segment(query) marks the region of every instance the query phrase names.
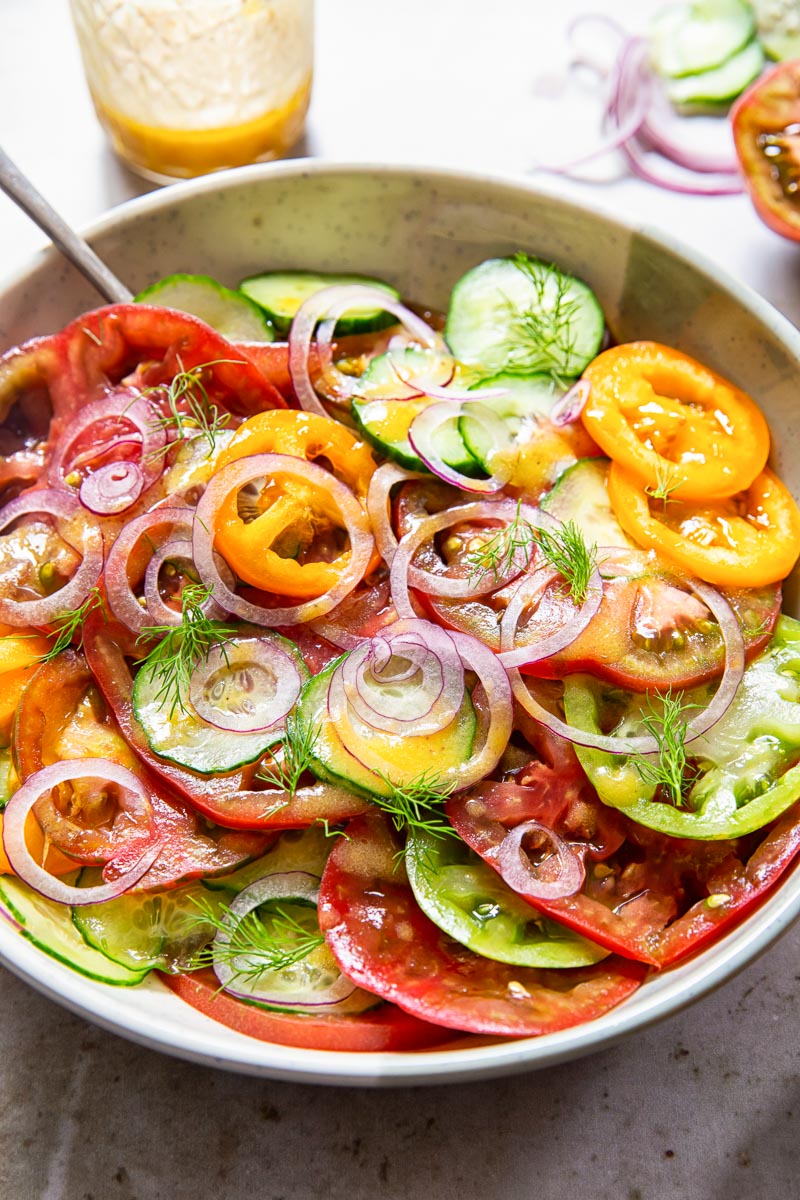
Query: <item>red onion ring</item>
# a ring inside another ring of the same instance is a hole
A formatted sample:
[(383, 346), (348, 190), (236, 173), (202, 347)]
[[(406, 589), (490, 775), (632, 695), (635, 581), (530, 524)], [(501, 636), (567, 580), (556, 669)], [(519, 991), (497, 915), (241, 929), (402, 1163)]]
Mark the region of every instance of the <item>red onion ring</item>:
[(390, 491), (396, 484), (413, 480), (423, 480), (427, 477), (420, 473), (408, 471), (391, 462), (387, 462), (376, 470), (371, 477), (366, 499), (366, 506), (378, 550), (385, 562), (390, 566), (399, 542), (392, 528), (390, 513)]
[[(428, 406), (413, 419), (409, 427), (408, 436), (411, 445), (426, 467), (441, 479), (465, 491), (482, 494), (494, 493), (503, 488), (512, 476), (512, 465), (510, 460), (502, 463), (500, 471), (485, 479), (476, 479), (465, 475), (446, 463), (437, 452), (434, 445), (435, 435), (444, 425), (458, 419), (463, 412), (463, 405), (455, 409), (453, 403), (443, 401)], [(508, 433), (505, 425), (490, 408), (473, 399), (470, 403), (471, 416), (487, 428), (498, 446), (508, 442)]]
[(69, 522), (74, 521), (83, 545), (77, 547), (64, 533), (58, 533), (76, 552), (82, 554), (82, 560), (72, 578), (59, 590), (42, 599), (19, 601), (0, 596), (0, 619), (12, 625), (29, 625), (46, 626), (57, 620), (60, 615), (76, 608), (82, 603), (99, 580), (103, 564), (103, 547), (101, 531), (95, 521), (89, 517), (77, 498), (56, 488), (29, 490), (13, 500), (0, 511), (0, 532), (20, 516), (31, 514), (49, 515)]
[(99, 903), (120, 896), (141, 880), (160, 854), (162, 847), (161, 843), (145, 845), (141, 856), (131, 869), (112, 882), (88, 888), (74, 887), (51, 875), (34, 861), (27, 846), (25, 832), (27, 817), (37, 802), (44, 794), (60, 784), (74, 779), (93, 778), (106, 780), (121, 787), (120, 807), (135, 816), (150, 821), (152, 813), (149, 797), (142, 782), (127, 769), (101, 757), (64, 761), (45, 767), (31, 775), (9, 800), (4, 812), (2, 835), (5, 852), (16, 874), (27, 884), (44, 897), (63, 904), (77, 906)]
[(231, 963), (229, 951), (231, 936), (237, 927), (250, 913), (268, 901), (301, 899), (316, 905), (318, 900), (320, 879), (306, 872), (292, 871), (267, 875), (244, 888), (232, 901), (212, 944), (213, 966), (216, 976), (226, 992), (244, 1000), (312, 1012), (321, 1009), (329, 1009), (352, 995), (358, 987), (339, 972), (326, 989), (299, 986), (294, 990), (280, 990), (276, 995), (260, 985), (257, 978), (245, 984), (236, 968), (237, 959), (247, 973), (254, 964), (255, 953), (251, 959), (245, 951)]
[[(323, 468), (312, 462), (281, 454), (260, 454), (232, 461), (213, 475), (197, 506), (193, 528), (193, 555), (196, 567), (204, 583), (212, 589), (216, 600), (226, 610), (254, 624), (266, 626), (288, 625), (309, 621), (330, 612), (362, 578), (371, 560), (374, 544), (367, 517), (360, 503), (346, 486)], [(330, 493), (340, 511), (350, 542), (350, 562), (335, 585), (320, 597), (292, 606), (269, 608), (249, 602), (231, 589), (224, 581), (214, 559), (213, 533), (217, 512), (228, 496), (258, 478), (286, 474), (299, 477)]]
[[(169, 624), (177, 626), (182, 623), (182, 611), (171, 607), (164, 602), (159, 591), (159, 574), (165, 562), (177, 559), (194, 568), (192, 552), (192, 541), (188, 539), (171, 539), (153, 554), (145, 572), (144, 593), (147, 602), (146, 609), (149, 625)], [(221, 620), (226, 614), (224, 609), (210, 596), (199, 608), (211, 620)], [(218, 567), (229, 586), (233, 586), (235, 582), (233, 573), (218, 553), (215, 557)], [(187, 522), (187, 533), (192, 532)]]
[[(527, 820), (509, 830), (498, 847), (495, 858), (498, 869), (505, 883), (515, 892), (535, 900), (557, 900), (573, 895), (579, 891), (585, 878), (584, 865), (565, 840), (538, 820)], [(540, 869), (533, 866), (523, 847), (524, 837), (533, 832), (544, 834), (550, 841), (558, 858), (560, 870), (557, 878), (543, 881)]]
[(180, 623), (181, 615), (173, 610), (159, 609), (160, 622), (155, 620), (156, 614), (141, 605), (132, 590), (128, 575), (128, 562), (141, 538), (148, 536), (155, 555), (157, 543), (150, 539), (151, 532), (161, 527), (170, 527), (169, 532), (163, 536), (161, 544), (175, 537), (177, 533), (191, 534), (192, 510), (175, 506), (155, 509), (134, 519), (123, 527), (108, 553), (104, 576), (109, 605), (116, 618), (135, 633), (141, 633), (144, 628), (159, 623)]
[[(189, 697), (197, 715), (213, 727), (238, 733), (253, 733), (271, 728), (286, 717), (300, 693), (302, 682), (297, 665), (290, 655), (273, 641), (264, 638), (250, 637), (230, 639), (222, 646), (215, 646), (204, 661), (193, 672), (190, 680)], [(253, 693), (242, 700), (237, 710), (220, 705), (217, 701), (225, 698), (226, 684), (225, 678), (214, 678), (227, 675), (236, 677), (240, 691)], [(260, 699), (258, 693), (257, 678), (263, 676), (267, 690), (262, 686)]]
[(508, 583), (528, 567), (530, 556), (521, 561), (513, 557), (508, 568), (496, 574), (488, 569), (477, 582), (469, 578), (435, 574), (413, 564), (412, 559), (419, 548), (442, 530), (462, 521), (505, 520), (508, 525), (519, 516), (533, 527), (557, 527), (558, 522), (548, 514), (528, 504), (517, 505), (515, 501), (503, 499), (494, 501), (474, 501), (424, 518), (401, 539), (393, 556), (390, 575), (392, 597), (399, 618), (412, 618), (416, 616), (409, 595), (409, 585), (422, 592), (454, 599), (468, 599), (494, 591)]
[(569, 390), (555, 402), (549, 415), (551, 423), (560, 427), (572, 424), (578, 420), (588, 400), (591, 390), (591, 382), (587, 379), (579, 379)]
[[(70, 450), (82, 433), (95, 424), (116, 418), (127, 421), (138, 431), (139, 461), (143, 474), (143, 486), (147, 487), (163, 473), (164, 460), (160, 452), (166, 444), (166, 432), (154, 418), (153, 410), (147, 400), (136, 391), (122, 387), (82, 408), (70, 423), (56, 447), (48, 469), (48, 480), (53, 487), (64, 488), (64, 464)], [(131, 437), (118, 435), (111, 444), (131, 441)], [(77, 459), (70, 467), (80, 465)], [(102, 451), (92, 452), (92, 457)], [(86, 461), (85, 453), (80, 459)]]
[[(726, 658), (723, 674), (718, 688), (709, 705), (686, 724), (685, 745), (693, 742), (702, 736), (719, 721), (731, 704), (743, 676), (745, 667), (745, 653), (744, 642), (738, 619), (728, 603), (720, 593), (702, 581), (686, 579), (687, 588), (707, 606), (718, 623), (725, 643)], [(518, 670), (512, 667), (509, 671), (509, 677), (514, 695), (523, 708), (536, 720), (558, 735), (578, 745), (616, 755), (657, 754), (659, 749), (656, 739), (649, 734), (620, 738), (581, 730), (566, 723), (543, 707), (531, 694)]]
[[(310, 378), (308, 367), (310, 347), (317, 324), (321, 319), (334, 320), (353, 308), (360, 307), (377, 308), (391, 313), (402, 323), (412, 336), (425, 346), (447, 352), (442, 338), (425, 322), (409, 309), (381, 290), (362, 285), (335, 285), (313, 294), (300, 308), (294, 318), (289, 334), (289, 368), (294, 389), (301, 407), (324, 416), (328, 415), (319, 398)], [(330, 360), (323, 375), (334, 382), (337, 397), (345, 398), (355, 393), (359, 380), (343, 375)], [(329, 342), (334, 329), (326, 322), (325, 335)]]
[(559, 630), (526, 646), (515, 647), (515, 636), (520, 617), (525, 607), (542, 596), (550, 584), (560, 576), (557, 572), (548, 567), (542, 567), (532, 575), (525, 577), (515, 591), (502, 617), (500, 625), (500, 642), (501, 652), (497, 655), (506, 668), (537, 662), (550, 657), (572, 643), (587, 627), (598, 611), (603, 597), (603, 583), (596, 565), (588, 585), (585, 599), (570, 620)]
[(80, 502), (92, 512), (98, 515), (117, 515), (129, 508), (137, 501), (144, 488), (144, 473), (137, 464), (129, 462), (113, 462), (105, 465), (89, 475), (82, 481), (79, 492)]

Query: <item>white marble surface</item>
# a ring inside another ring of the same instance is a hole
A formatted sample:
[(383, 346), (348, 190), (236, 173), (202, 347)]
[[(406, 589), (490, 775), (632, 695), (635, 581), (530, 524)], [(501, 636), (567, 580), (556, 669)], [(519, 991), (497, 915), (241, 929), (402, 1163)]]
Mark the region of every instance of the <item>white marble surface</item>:
[[(0, 1198), (61, 1200), (182, 1200), (206, 1195), (293, 1200), (422, 1197), (512, 1200), (580, 1193), (602, 1200), (781, 1200), (797, 1195), (800, 929), (796, 929), (725, 989), (649, 1033), (591, 1059), (541, 1074), (485, 1084), (389, 1093), (341, 1092), (243, 1079), (165, 1059), (101, 1032), (62, 1011), (4, 972), (0, 977), (0, 1146)], [(533, 81), (558, 74), (566, 60), (565, 27), (586, 5), (574, 0), (404, 0), (318, 0), (317, 80), (304, 152), (342, 160), (423, 162), (520, 174), (539, 158), (588, 146), (598, 117), (595, 98), (575, 81), (554, 101), (537, 96)], [(64, 0), (0, 0), (0, 139), (9, 153), (69, 220), (78, 225), (148, 187), (115, 162), (92, 115)], [(613, 162), (593, 172), (595, 183), (562, 182), (565, 191), (663, 227), (710, 257), (800, 322), (800, 250), (763, 228), (744, 197), (709, 199), (666, 194), (627, 179)], [(42, 243), (41, 235), (0, 196), (0, 276), (12, 272)], [(594, 6), (636, 30), (656, 5), (649, 0), (603, 0)]]

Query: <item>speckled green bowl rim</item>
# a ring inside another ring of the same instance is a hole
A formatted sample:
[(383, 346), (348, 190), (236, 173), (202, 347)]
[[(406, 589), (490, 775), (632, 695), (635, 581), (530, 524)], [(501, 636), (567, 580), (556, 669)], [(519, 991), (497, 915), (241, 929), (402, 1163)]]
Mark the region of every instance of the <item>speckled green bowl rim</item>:
[[(0, 922), (0, 962), (51, 999), (100, 1026), (148, 1047), (191, 1061), (258, 1076), (331, 1085), (418, 1085), (481, 1079), (546, 1067), (602, 1049), (682, 1010), (728, 980), (776, 941), (800, 913), (800, 869), (796, 865), (769, 897), (739, 925), (706, 950), (680, 966), (650, 978), (632, 998), (600, 1018), (569, 1030), (539, 1038), (474, 1045), (467, 1039), (453, 1047), (408, 1053), (351, 1053), (299, 1049), (249, 1039), (201, 1016), (167, 991), (159, 981), (149, 979), (137, 989), (115, 989), (86, 979), (38, 950), (4, 922)], [(624, 232), (651, 240), (730, 296), (764, 326), (800, 366), (800, 335), (789, 322), (754, 292), (669, 235), (636, 222), (622, 220), (592, 202), (591, 207), (560, 198), (557, 186), (532, 186), (528, 181), (461, 171), (397, 165), (331, 163), (303, 159), (236, 170), (180, 184), (121, 205), (82, 231), (91, 240), (141, 213), (168, 210), (193, 195), (247, 187), (249, 181), (288, 177), (361, 176), (411, 177), (434, 184), (456, 179), (486, 190), (486, 201), (511, 193), (559, 199), (567, 210), (591, 223), (598, 216)], [(57, 260), (55, 251), (44, 251), (0, 288), (0, 297), (43, 263)]]

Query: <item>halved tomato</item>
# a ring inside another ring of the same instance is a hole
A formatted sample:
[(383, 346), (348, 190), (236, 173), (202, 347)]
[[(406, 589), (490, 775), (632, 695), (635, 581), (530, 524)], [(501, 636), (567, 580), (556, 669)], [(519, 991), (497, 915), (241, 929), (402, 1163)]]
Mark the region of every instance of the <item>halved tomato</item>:
[(800, 241), (800, 198), (797, 191), (800, 178), (800, 60), (794, 59), (778, 64), (757, 79), (734, 104), (730, 113), (735, 145), (752, 202), (759, 216), (774, 231), (791, 240)]
[(512, 966), (479, 956), (446, 936), (419, 908), (397, 854), (401, 850), (386, 816), (374, 812), (348, 824), (348, 840), (339, 839), (328, 860), (322, 879), (319, 900), (319, 923), (343, 973), (353, 981), (426, 1021), (470, 1032), (511, 1036), (534, 1036), (565, 1029), (599, 1016), (633, 993), (644, 976), (644, 969), (614, 957), (590, 967), (559, 970)]
[(583, 860), (587, 872), (580, 893), (555, 901), (530, 900), (542, 911), (611, 950), (641, 962), (664, 967), (694, 952), (751, 909), (788, 868), (800, 849), (800, 803), (770, 829), (735, 841), (702, 842), (668, 837), (640, 826), (602, 805), (582, 773), (555, 771), (536, 761), (519, 776), (523, 785), (496, 785), (451, 797), (447, 805), (448, 816), (461, 837), (494, 868), (498, 826), (510, 828), (525, 820), (538, 819), (566, 839)]

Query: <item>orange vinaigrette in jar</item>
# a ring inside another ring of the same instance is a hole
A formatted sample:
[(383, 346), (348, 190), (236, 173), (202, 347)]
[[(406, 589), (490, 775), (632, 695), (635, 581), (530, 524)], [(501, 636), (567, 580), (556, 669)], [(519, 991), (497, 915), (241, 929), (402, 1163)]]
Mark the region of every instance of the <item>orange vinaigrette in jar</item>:
[(90, 92), (98, 117), (119, 156), (140, 174), (162, 183), (285, 155), (301, 135), (310, 98), (313, 67), (313, 0), (70, 0)]

